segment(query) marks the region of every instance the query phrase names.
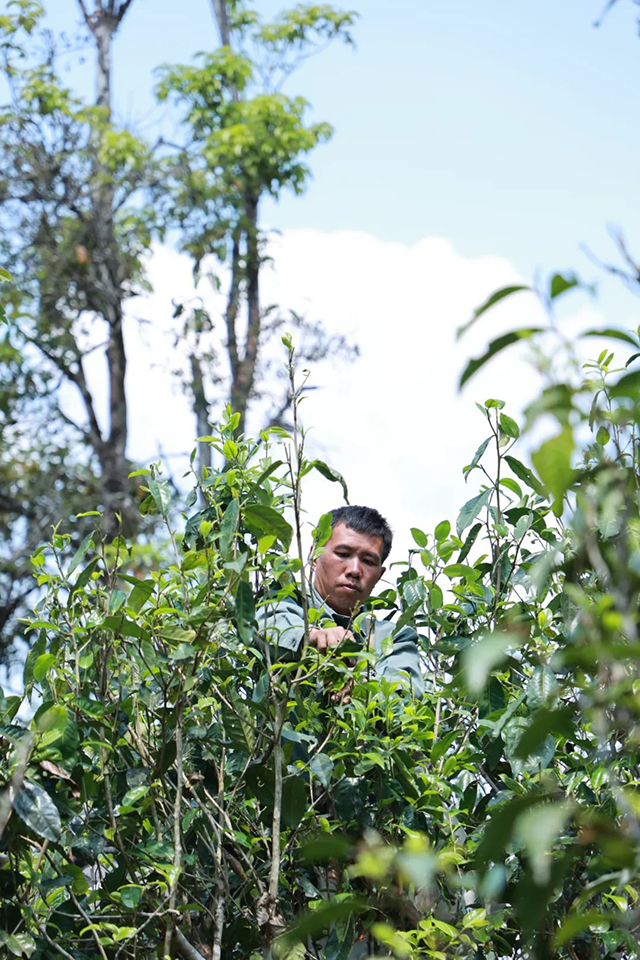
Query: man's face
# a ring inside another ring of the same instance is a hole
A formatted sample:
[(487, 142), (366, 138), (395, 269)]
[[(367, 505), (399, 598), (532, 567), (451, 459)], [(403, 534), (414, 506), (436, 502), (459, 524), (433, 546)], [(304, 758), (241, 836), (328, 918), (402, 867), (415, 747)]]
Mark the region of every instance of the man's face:
[(383, 541), (381, 537), (364, 534), (351, 529), (342, 522), (333, 528), (332, 533), (321, 554), (314, 563), (314, 583), (317, 591), (333, 610), (344, 615), (350, 615), (356, 607), (365, 602), (383, 573), (382, 558)]

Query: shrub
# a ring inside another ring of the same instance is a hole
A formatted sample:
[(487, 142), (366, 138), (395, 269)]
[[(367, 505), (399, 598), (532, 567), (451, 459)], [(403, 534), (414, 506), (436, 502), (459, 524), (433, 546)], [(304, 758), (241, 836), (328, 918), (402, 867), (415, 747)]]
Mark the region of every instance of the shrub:
[[(309, 648), (298, 661), (274, 660), (261, 626), (265, 608), (305, 585), (300, 484), (312, 469), (341, 482), (325, 463), (305, 459), (304, 432), (264, 431), (256, 441), (236, 437), (237, 415), (230, 412), (209, 439), (223, 466), (207, 474), (184, 508), (202, 504), (179, 538), (172, 527), (169, 488), (155, 470), (146, 473), (147, 501), (166, 521), (172, 560), (142, 580), (127, 571), (127, 545), (121, 537), (106, 543), (97, 528), (69, 558), (69, 535), (58, 529), (32, 560), (44, 596), (29, 627), (35, 637), (24, 671), (25, 699), (39, 705), (28, 724), (15, 721), (22, 698), (2, 698), (2, 804), (1, 932), (6, 951), (16, 956), (92, 958), (203, 957), (345, 958), (379, 953), (411, 958), (638, 957), (638, 786), (640, 522), (638, 518), (638, 374), (614, 371), (608, 350), (578, 379), (549, 385), (527, 411), (526, 430), (545, 412), (559, 425), (532, 456), (534, 470), (513, 455), (521, 429), (496, 398), (479, 406), (489, 434), (464, 471), (479, 487), (452, 523), (445, 519), (432, 533), (413, 528), (414, 546), (396, 584), (375, 600), (376, 614), (415, 623), (422, 637), (427, 693), (418, 701), (372, 673), (369, 651), (337, 653), (322, 660)], [(352, 680), (351, 701), (337, 705), (325, 694)]]

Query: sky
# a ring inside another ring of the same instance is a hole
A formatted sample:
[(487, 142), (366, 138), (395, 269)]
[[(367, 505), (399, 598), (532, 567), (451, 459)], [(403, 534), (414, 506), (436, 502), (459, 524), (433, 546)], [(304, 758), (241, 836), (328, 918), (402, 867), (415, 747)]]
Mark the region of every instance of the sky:
[[(305, 423), (312, 427), (309, 445), (346, 475), (354, 501), (375, 505), (388, 516), (397, 533), (396, 561), (410, 542), (409, 526), (431, 529), (476, 492), (460, 472), (486, 434), (474, 401), (500, 395), (516, 415), (536, 391), (536, 378), (522, 358), (506, 354), (459, 395), (455, 384), (464, 365), (496, 333), (541, 317), (534, 299), (523, 293), (488, 316), (468, 338), (455, 342), (455, 330), (496, 287), (572, 268), (600, 285), (596, 301), (579, 294), (562, 307), (561, 321), (574, 327), (599, 324), (638, 326), (637, 302), (593, 263), (582, 248), (607, 261), (617, 257), (607, 228), (621, 225), (632, 249), (640, 249), (640, 209), (638, 192), (640, 41), (632, 0), (620, 0), (597, 29), (604, 0), (541, 0), (529, 4), (495, 0), (357, 0), (356, 49), (337, 45), (301, 66), (285, 90), (308, 98), (313, 119), (329, 120), (336, 129), (332, 141), (312, 154), (313, 179), (303, 197), (287, 197), (262, 209), (274, 262), (264, 273), (264, 299), (301, 312), (360, 344), (361, 358), (352, 365), (336, 363), (312, 371), (312, 382), (320, 388), (306, 402)], [(133, 416), (129, 453), (139, 462), (189, 450), (196, 432), (184, 396), (168, 381), (171, 300), (193, 293), (188, 262), (169, 247), (155, 248), (148, 267), (155, 293), (131, 305), (126, 337), (130, 358), (128, 389)], [(136, 0), (116, 40), (114, 70), (117, 119), (149, 134), (173, 131), (174, 118), (155, 105), (151, 92), (158, 63), (190, 62), (199, 49), (211, 50), (218, 42), (208, 1)], [(50, 27), (72, 34), (79, 22), (75, 0), (48, 0)], [(310, 518), (336, 504), (337, 490), (320, 478), (309, 484), (307, 502)], [(88, 96), (92, 90), (91, 63), (68, 58), (68, 81)], [(95, 356), (90, 369), (96, 392), (103, 397), (104, 365)], [(256, 6), (268, 17), (283, 4), (262, 0)], [(182, 460), (170, 458), (167, 465), (178, 476)]]

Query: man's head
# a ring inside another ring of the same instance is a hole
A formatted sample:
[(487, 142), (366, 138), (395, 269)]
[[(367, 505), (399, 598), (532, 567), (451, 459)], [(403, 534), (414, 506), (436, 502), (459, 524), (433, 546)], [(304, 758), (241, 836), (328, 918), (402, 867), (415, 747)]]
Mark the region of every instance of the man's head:
[(360, 506), (345, 506), (331, 511), (332, 521), (332, 532), (320, 555), (314, 562), (314, 584), (321, 597), (338, 613), (350, 616), (359, 605), (365, 602), (385, 570), (383, 564), (389, 554), (392, 543), (392, 531), (387, 522), (376, 509)]

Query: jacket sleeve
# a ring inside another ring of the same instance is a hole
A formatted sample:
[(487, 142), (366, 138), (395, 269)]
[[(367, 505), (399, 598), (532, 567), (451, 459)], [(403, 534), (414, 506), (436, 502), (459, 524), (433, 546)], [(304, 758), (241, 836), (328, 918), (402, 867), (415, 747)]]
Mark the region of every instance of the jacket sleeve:
[(304, 635), (304, 618), (302, 609), (294, 598), (284, 600), (265, 606), (261, 614), (265, 637), (278, 654), (286, 658), (299, 653)]
[(424, 694), (424, 681), (421, 670), (418, 643), (418, 635), (412, 627), (404, 626), (395, 637), (392, 650), (387, 654), (380, 657), (376, 664), (376, 673), (380, 676), (392, 681), (401, 683), (412, 692), (413, 696), (420, 697)]

